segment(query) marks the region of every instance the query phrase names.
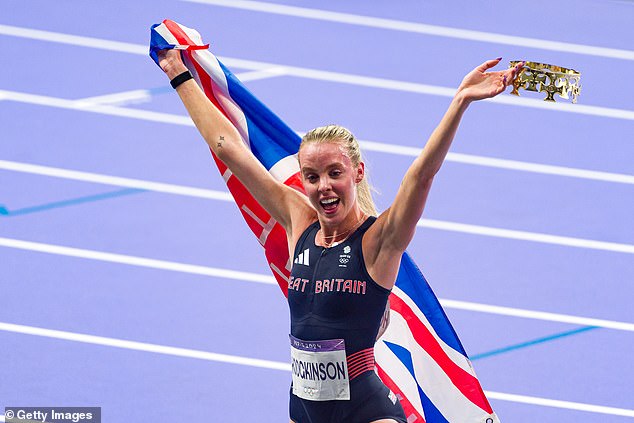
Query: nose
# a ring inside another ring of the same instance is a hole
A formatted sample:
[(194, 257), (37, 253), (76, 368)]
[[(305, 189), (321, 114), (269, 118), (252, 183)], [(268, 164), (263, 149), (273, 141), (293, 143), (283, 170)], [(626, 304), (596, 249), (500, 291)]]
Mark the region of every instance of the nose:
[(330, 178), (326, 176), (320, 178), (318, 188), (319, 192), (328, 192), (331, 188)]

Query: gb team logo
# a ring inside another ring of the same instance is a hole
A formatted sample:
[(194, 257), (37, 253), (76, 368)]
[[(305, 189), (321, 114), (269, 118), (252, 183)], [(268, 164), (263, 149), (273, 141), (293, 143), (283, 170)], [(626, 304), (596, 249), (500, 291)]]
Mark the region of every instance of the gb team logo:
[(346, 245), (343, 249), (343, 254), (340, 254), (339, 259), (339, 267), (347, 268), (347, 264), (349, 261), (351, 257), (349, 253), (351, 252), (351, 247)]

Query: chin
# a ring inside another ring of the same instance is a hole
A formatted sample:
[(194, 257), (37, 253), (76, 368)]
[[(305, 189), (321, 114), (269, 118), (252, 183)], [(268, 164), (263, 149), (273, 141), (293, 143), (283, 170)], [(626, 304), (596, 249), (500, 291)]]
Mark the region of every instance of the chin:
[(342, 223), (345, 219), (346, 218), (346, 214), (344, 210), (343, 209), (339, 209), (337, 210), (333, 213), (326, 213), (322, 208), (319, 212), (319, 215), (322, 220), (326, 221), (330, 224), (338, 224)]

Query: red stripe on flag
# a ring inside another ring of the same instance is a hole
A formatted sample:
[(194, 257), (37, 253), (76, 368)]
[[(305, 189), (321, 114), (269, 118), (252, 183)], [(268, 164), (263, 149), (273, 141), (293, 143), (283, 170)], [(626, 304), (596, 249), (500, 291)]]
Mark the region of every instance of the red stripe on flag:
[[(425, 423), (424, 417), (418, 412), (407, 398), (406, 396), (394, 382), (385, 372), (381, 367), (376, 365), (377, 373), (385, 385), (394, 393), (398, 396), (401, 404), (404, 410), (408, 422)], [(412, 414), (415, 418), (414, 420), (410, 420)]]
[(492, 414), (492, 409), (486, 398), (478, 381), (476, 378), (461, 368), (450, 359), (436, 339), (413, 311), (401, 298), (392, 293), (390, 296), (390, 302), (391, 310), (400, 313), (407, 323), (416, 341), (433, 359), (442, 369), (459, 391), (467, 398), (476, 405), (488, 413)]
[[(279, 272), (272, 269), (275, 278), (285, 296), (287, 295), (288, 281), (291, 272), (286, 268), (288, 260), (288, 245), (285, 231), (277, 221), (265, 239), (263, 245), (268, 262), (271, 267), (275, 266)], [(253, 197), (237, 178), (230, 178), (226, 183), (245, 220), (252, 231), (259, 239), (265, 229), (261, 223), (268, 223), (271, 217)], [(193, 57), (190, 52), (182, 52), (188, 55), (195, 68), (206, 96), (224, 116), (230, 120), (228, 115), (224, 109), (219, 103), (214, 93), (216, 85), (211, 77)], [(195, 44), (177, 23), (165, 19), (164, 24), (181, 45)], [(303, 192), (303, 187), (298, 173), (287, 180), (286, 184)], [(221, 174), (225, 172), (228, 168), (211, 152)], [(249, 209), (260, 221), (255, 219), (244, 210), (243, 206)]]
[[(191, 52), (187, 51), (182, 51), (183, 54), (187, 54), (195, 68), (202, 85), (203, 90), (208, 98), (225, 117), (230, 120), (225, 110), (220, 105), (213, 92), (213, 83), (210, 76), (193, 58)], [(179, 43), (183, 45), (193, 45), (195, 44), (176, 22), (169, 20), (164, 20), (163, 22), (168, 30), (172, 33)]]
[(280, 276), (273, 268), (272, 270), (280, 288), (285, 296), (288, 297), (288, 284), (290, 276), (290, 271), (286, 269), (289, 257), (288, 252), (288, 245), (286, 232), (282, 226), (277, 222), (270, 233), (264, 246), (265, 251), (265, 255), (270, 266), (273, 264), (281, 271), (284, 276)]
[(305, 191), (303, 183), (300, 176), (299, 172), (297, 172), (286, 180), (284, 184), (293, 188), (297, 190), (303, 194), (305, 194)]

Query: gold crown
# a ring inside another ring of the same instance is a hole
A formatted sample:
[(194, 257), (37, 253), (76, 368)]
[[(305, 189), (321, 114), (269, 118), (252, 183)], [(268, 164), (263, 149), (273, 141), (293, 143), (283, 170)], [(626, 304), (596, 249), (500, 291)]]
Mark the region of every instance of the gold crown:
[[(580, 80), (581, 74), (574, 70), (565, 68), (558, 66), (533, 62), (525, 62), (519, 74), (514, 81), (512, 94), (519, 96), (519, 89), (536, 92), (545, 92), (546, 96), (545, 101), (555, 101), (554, 96), (556, 94), (565, 99), (572, 98), (572, 103), (576, 103), (581, 89)], [(510, 61), (510, 67), (513, 67), (522, 62), (520, 61)]]

